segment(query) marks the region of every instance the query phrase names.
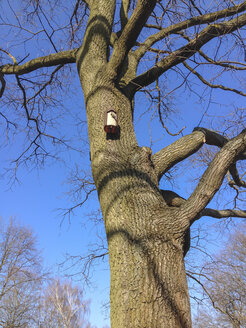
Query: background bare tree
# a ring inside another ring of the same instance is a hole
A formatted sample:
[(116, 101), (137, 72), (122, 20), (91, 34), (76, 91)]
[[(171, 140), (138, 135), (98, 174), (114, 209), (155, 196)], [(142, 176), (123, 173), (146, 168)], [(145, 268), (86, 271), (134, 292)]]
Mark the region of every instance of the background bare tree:
[(41, 316), (40, 323), (38, 327), (53, 328), (90, 328), (90, 325), (86, 319), (89, 309), (89, 302), (84, 300), (83, 293), (80, 287), (76, 286), (72, 286), (71, 282), (67, 281), (62, 282), (59, 280), (53, 280), (48, 286), (44, 292), (44, 295), (41, 301)]
[(201, 328), (205, 327), (242, 328), (246, 326), (246, 234), (245, 225), (243, 225), (239, 228), (231, 235), (220, 254), (214, 257), (212, 262), (207, 262), (197, 277), (203, 287), (203, 293), (206, 300), (204, 305), (201, 305), (198, 314), (195, 318), (194, 323), (194, 327)]
[(46, 277), (42, 267), (40, 253), (36, 247), (36, 241), (31, 230), (21, 226), (11, 219), (8, 225), (1, 222), (0, 245), (0, 327), (23, 328), (34, 326), (34, 319), (37, 314), (40, 291), (42, 284)]
[(5, 328), (90, 328), (91, 326), (87, 320), (87, 316), (89, 313), (89, 302), (84, 299), (82, 289), (77, 286), (73, 286), (71, 281), (62, 281), (58, 279), (52, 279), (48, 273), (44, 271), (40, 254), (36, 246), (36, 240), (31, 230), (16, 223), (16, 221), (11, 219), (7, 225), (1, 222), (0, 243), (0, 285), (1, 289), (0, 298), (0, 327)]

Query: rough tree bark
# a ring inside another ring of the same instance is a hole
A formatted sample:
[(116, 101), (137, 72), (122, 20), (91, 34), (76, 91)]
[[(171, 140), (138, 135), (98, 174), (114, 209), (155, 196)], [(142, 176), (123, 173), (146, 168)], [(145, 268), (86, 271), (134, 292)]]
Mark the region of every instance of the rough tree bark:
[[(190, 308), (183, 253), (186, 235), (191, 223), (209, 201), (219, 186), (234, 157), (228, 159), (229, 163), (217, 181), (212, 181), (208, 178), (206, 184), (201, 186), (184, 207), (178, 210), (165, 200), (158, 184), (160, 177), (173, 163), (186, 157), (201, 147), (206, 140), (206, 132), (198, 131), (171, 146), (168, 152), (169, 159), (161, 154), (152, 157), (151, 149), (138, 147), (132, 121), (132, 92), (120, 91), (115, 77), (122, 66), (127, 49), (134, 38), (131, 33), (121, 34), (108, 65), (105, 50), (110, 34), (107, 30), (112, 21), (110, 6), (114, 6), (114, 1), (99, 1), (91, 13), (83, 46), (79, 51), (77, 57), (78, 69), (85, 98), (91, 154), (91, 163), (93, 176), (97, 189), (103, 215), (108, 241), (111, 278), (111, 327), (152, 327), (187, 328), (191, 326)], [(107, 137), (103, 129), (104, 111), (111, 108), (118, 112), (120, 131), (116, 138)], [(145, 20), (156, 1), (143, 1)], [(143, 14), (139, 1), (139, 12), (135, 14), (140, 16), (144, 25)], [(101, 17), (99, 21), (94, 19), (101, 5)], [(213, 169), (219, 171), (218, 166), (214, 164)], [(204, 199), (198, 204), (202, 193)], [(96, 59), (93, 55), (101, 53)], [(132, 28), (130, 24), (125, 29)], [(99, 31), (106, 31), (103, 35)], [(164, 169), (165, 160), (167, 165)]]
[[(90, 147), (92, 172), (102, 210), (108, 242), (111, 277), (111, 328), (131, 327), (136, 328), (191, 328), (191, 321), (189, 297), (184, 262), (184, 255), (187, 251), (187, 240), (191, 224), (203, 215), (209, 214), (215, 217), (235, 216), (246, 217), (245, 211), (217, 211), (205, 208), (220, 186), (227, 171), (232, 169), (237, 159), (245, 159), (246, 135), (245, 131), (232, 140), (228, 140), (207, 129), (195, 129), (191, 134), (184, 137), (155, 154), (147, 147), (139, 148), (133, 127), (134, 96), (135, 92), (154, 81), (167, 70), (191, 57), (213, 38), (233, 32), (246, 24), (246, 14), (214, 24), (219, 19), (238, 15), (246, 9), (246, 3), (209, 14), (204, 14), (162, 30), (145, 41), (134, 53), (131, 49), (136, 43), (139, 35), (157, 2), (153, 0), (138, 0), (130, 18), (127, 17), (130, 1), (122, 1), (121, 16), (121, 31), (117, 34), (112, 33), (116, 2), (112, 0), (85, 1), (91, 9), (83, 42), (80, 48), (51, 55), (34, 60), (22, 65), (5, 65), (1, 67), (2, 81), (5, 74), (26, 74), (40, 68), (76, 62), (85, 100)], [(200, 149), (204, 143), (215, 145), (221, 149), (204, 174), (197, 187), (187, 201), (172, 192), (160, 190), (159, 182), (164, 173), (176, 164)], [(147, 71), (137, 77), (137, 68), (140, 60), (148, 49), (154, 44), (170, 34), (180, 32), (187, 27), (210, 23), (184, 46), (167, 55)], [(103, 127), (105, 111), (113, 108), (118, 114), (119, 129), (116, 136), (106, 134)], [(110, 43), (113, 47), (111, 55), (109, 49)]]

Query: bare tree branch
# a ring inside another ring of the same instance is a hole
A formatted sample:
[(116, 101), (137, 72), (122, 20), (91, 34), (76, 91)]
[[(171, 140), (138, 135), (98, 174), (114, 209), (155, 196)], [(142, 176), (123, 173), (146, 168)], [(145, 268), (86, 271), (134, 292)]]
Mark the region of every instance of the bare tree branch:
[(15, 66), (17, 63), (16, 58), (11, 54), (7, 51), (1, 48), (0, 47), (0, 51), (1, 51), (8, 55), (12, 60)]
[(225, 312), (215, 305), (215, 301), (212, 296), (211, 294), (205, 286), (200, 280), (195, 277), (193, 273), (187, 271), (186, 273), (188, 277), (194, 280), (201, 286), (204, 291), (208, 296), (215, 309), (225, 314)]
[(195, 4), (195, 1), (191, 0), (190, 1), (192, 5), (201, 16), (202, 14), (202, 13), (198, 6)]
[(195, 131), (191, 134), (183, 137), (179, 139), (170, 145), (164, 148), (152, 156), (152, 161), (155, 167), (158, 176), (159, 181), (163, 175), (173, 166), (179, 162), (190, 156), (203, 146), (206, 140), (204, 134), (199, 131)]
[[(85, 1), (77, 0), (74, 7), (72, 15), (71, 15), (69, 23), (71, 28), (71, 37), (70, 44), (72, 44), (74, 42), (76, 33), (80, 28), (84, 19), (88, 14), (87, 15), (87, 11), (90, 6), (89, 7), (89, 2)], [(83, 12), (82, 14), (82, 9), (81, 7), (83, 4)], [(75, 23), (72, 22), (75, 20)]]
[(64, 51), (57, 53), (48, 55), (43, 57), (39, 57), (35, 59), (31, 60), (26, 63), (22, 65), (15, 65), (7, 64), (0, 67), (0, 70), (1, 74), (7, 74), (5, 75), (12, 74), (21, 75), (29, 73), (36, 70), (40, 68), (47, 67), (55, 66), (59, 65), (63, 65), (71, 63), (75, 63), (76, 59), (76, 55), (77, 49), (73, 49), (73, 50)]
[[(171, 133), (165, 124), (163, 120), (161, 108), (161, 102), (162, 104), (161, 95), (161, 90), (159, 86), (159, 79), (157, 79), (156, 82), (156, 89), (158, 93), (157, 99), (158, 101), (157, 107), (158, 105), (158, 111), (159, 119), (161, 123), (161, 124), (168, 134), (172, 136), (176, 136), (180, 134), (185, 128), (184, 126), (180, 131), (179, 131), (176, 133)], [(157, 58), (156, 60), (158, 60), (158, 55)]]
[(241, 3), (243, 4), (215, 12), (199, 16), (196, 16), (182, 22), (173, 25), (167, 26), (169, 27), (163, 29), (159, 32), (147, 38), (145, 42), (141, 44), (141, 45), (134, 53), (136, 57), (139, 61), (152, 45), (170, 35), (191, 27), (199, 25), (211, 23), (223, 18), (229, 17), (242, 12), (246, 9), (246, 2)]
[[(246, 64), (242, 62), (228, 61), (220, 61), (216, 60), (216, 61), (212, 59), (202, 51), (200, 49), (198, 52), (202, 58), (203, 57), (207, 62), (207, 63), (199, 63), (199, 65), (208, 64), (208, 63), (213, 65), (219, 66), (233, 70), (246, 70)], [(182, 36), (183, 38), (189, 42), (190, 40), (191, 42), (191, 38), (186, 35), (182, 32), (177, 33), (177, 34)], [(195, 62), (197, 63), (196, 60)]]
[(39, 95), (47, 86), (51, 84), (53, 80), (55, 75), (64, 65), (59, 65), (59, 67), (58, 65), (50, 75), (50, 77), (49, 81), (48, 81), (36, 92), (34, 96), (33, 96), (27, 100), (27, 104), (29, 102)]
[(199, 131), (203, 132), (206, 138), (206, 144), (216, 146), (220, 148), (224, 146), (229, 140), (229, 139), (219, 134), (214, 131), (205, 128), (199, 127), (197, 127), (192, 130), (194, 131)]
[(231, 184), (237, 185), (237, 186), (246, 188), (246, 182), (241, 179), (239, 175), (236, 167), (236, 163), (234, 163), (230, 166), (230, 170), (229, 170), (231, 175), (233, 179), (234, 180), (228, 183)]
[(211, 88), (218, 88), (226, 91), (230, 91), (240, 95), (242, 96), (246, 96), (246, 93), (244, 93), (241, 91), (234, 88), (230, 88), (225, 86), (221, 84), (213, 84), (208, 81), (200, 74), (193, 68), (190, 66), (185, 62), (183, 62), (183, 65), (193, 74), (198, 77), (199, 80), (203, 83)]
[[(206, 137), (206, 144), (216, 146), (220, 148), (224, 146), (229, 140), (229, 139), (213, 131), (203, 128), (198, 127), (193, 130), (195, 131), (203, 131)], [(234, 180), (229, 182), (229, 185), (236, 185), (240, 187), (246, 187), (246, 183), (240, 178), (236, 167), (236, 163), (232, 163), (229, 168), (229, 171), (233, 179)], [(239, 154), (235, 160), (242, 160), (246, 159), (246, 153), (244, 150), (243, 152)]]
[(246, 218), (246, 211), (240, 210), (227, 209), (223, 210), (217, 210), (209, 208), (205, 208), (199, 215), (198, 218), (200, 218), (204, 216), (209, 216), (211, 217), (220, 219), (221, 218), (235, 217), (242, 218)]
[(89, 198), (90, 194), (94, 192), (95, 190), (96, 192), (96, 188), (93, 188), (87, 192), (86, 193), (85, 197), (84, 198), (82, 202), (81, 200), (81, 202), (77, 204), (72, 206), (72, 207), (64, 209), (59, 209), (61, 212), (63, 217), (62, 222), (64, 221), (67, 216), (68, 216), (69, 224), (70, 222), (70, 218), (73, 213), (74, 210), (79, 207), (83, 206), (84, 202), (85, 204), (86, 202)]
[(215, 38), (232, 32), (245, 25), (246, 23), (246, 14), (242, 14), (242, 15), (229, 21), (221, 23), (210, 25), (205, 28), (193, 39), (184, 46), (178, 49), (158, 62), (157, 64), (142, 74), (133, 79), (125, 88), (128, 93), (133, 94), (138, 90), (150, 84), (156, 80), (160, 76), (169, 69), (174, 66), (175, 66), (189, 58), (197, 52), (203, 46), (211, 40)]

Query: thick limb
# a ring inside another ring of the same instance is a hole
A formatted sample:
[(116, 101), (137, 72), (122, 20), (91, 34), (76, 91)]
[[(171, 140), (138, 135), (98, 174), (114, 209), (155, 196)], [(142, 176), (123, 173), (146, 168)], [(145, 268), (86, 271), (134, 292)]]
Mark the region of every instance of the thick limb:
[(172, 144), (164, 148), (157, 153), (152, 156), (152, 161), (155, 167), (157, 173), (159, 181), (164, 173), (168, 171), (172, 167), (179, 162), (190, 156), (200, 149), (206, 141), (204, 133), (201, 131), (195, 131), (191, 134), (183, 137), (179, 139)]
[(113, 52), (108, 66), (108, 70), (112, 76), (116, 78), (119, 71), (123, 64), (126, 57), (130, 50), (134, 45), (145, 24), (156, 4), (157, 0), (141, 0), (143, 1), (138, 1), (136, 7), (133, 12), (130, 18), (126, 24), (117, 42), (114, 47), (114, 51)]
[[(198, 127), (194, 129), (192, 134), (185, 136), (179, 139), (170, 145), (164, 148), (152, 156), (152, 161), (154, 165), (159, 179), (172, 167), (176, 164), (193, 154), (201, 148), (204, 143), (222, 148), (227, 142), (228, 144), (229, 139), (211, 130), (204, 128)], [(233, 178), (236, 185), (245, 187), (245, 182), (240, 179), (237, 171), (235, 162), (230, 165), (229, 170)], [(246, 151), (244, 150), (235, 157), (235, 161), (242, 160), (246, 159)]]
[(0, 67), (0, 70), (1, 74), (6, 75), (13, 74), (17, 75), (21, 75), (29, 73), (34, 71), (40, 68), (47, 67), (62, 65), (71, 63), (75, 63), (76, 59), (76, 54), (78, 49), (74, 49), (72, 50), (64, 51), (57, 53), (52, 54), (45, 56), (36, 58), (27, 62), (26, 63), (21, 65), (12, 64), (7, 64)]
[(195, 190), (189, 198), (184, 205), (181, 206), (180, 210), (182, 213), (181, 215), (192, 222), (207, 205), (221, 186), (223, 180), (226, 173), (230, 167), (238, 157), (240, 157), (241, 153), (244, 153), (246, 149), (246, 130), (243, 130), (241, 134), (226, 143), (222, 148), (217, 154), (206, 170), (201, 179)]

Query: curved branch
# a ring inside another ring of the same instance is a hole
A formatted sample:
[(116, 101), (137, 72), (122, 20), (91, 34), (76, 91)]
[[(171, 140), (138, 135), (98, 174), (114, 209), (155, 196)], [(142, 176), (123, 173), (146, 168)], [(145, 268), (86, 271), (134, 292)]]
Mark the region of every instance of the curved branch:
[(9, 128), (9, 126), (12, 125), (15, 129), (17, 127), (16, 123), (11, 122), (2, 112), (0, 112), (0, 116), (6, 121), (6, 126), (8, 130)]
[(201, 131), (195, 131), (191, 134), (183, 137), (179, 139), (170, 145), (164, 148), (157, 153), (152, 156), (152, 161), (155, 167), (157, 173), (159, 181), (163, 175), (173, 166), (179, 162), (190, 156), (200, 149), (205, 142), (206, 141), (204, 133)]
[(169, 69), (174, 66), (175, 66), (189, 58), (197, 52), (203, 46), (211, 40), (217, 37), (230, 33), (243, 26), (246, 25), (246, 14), (242, 14), (242, 15), (229, 21), (221, 23), (210, 25), (205, 28), (193, 39), (184, 46), (178, 49), (158, 62), (157, 64), (142, 74), (133, 79), (126, 87), (127, 91), (131, 94), (134, 94), (138, 90), (150, 84), (156, 80), (160, 76)]
[[(151, 158), (157, 174), (159, 181), (163, 175), (172, 167), (186, 158), (187, 158), (196, 152), (201, 148), (204, 143), (221, 148), (227, 143), (229, 142), (229, 139), (211, 130), (205, 128), (199, 127), (195, 127), (192, 134), (183, 137), (156, 153)], [(245, 187), (245, 182), (241, 180), (238, 174), (235, 163), (232, 163), (229, 168), (229, 170), (234, 180), (234, 183), (241, 187)], [(246, 150), (244, 150), (235, 157), (235, 161), (240, 160), (246, 159)]]
[(15, 66), (17, 63), (16, 58), (10, 53), (7, 51), (1, 48), (0, 47), (0, 51), (1, 51), (8, 55), (12, 60)]
[(217, 154), (206, 170), (201, 179), (198, 185), (195, 190), (186, 202), (180, 209), (181, 215), (192, 222), (207, 205), (221, 186), (223, 180), (226, 173), (230, 167), (234, 162), (239, 154), (246, 150), (246, 130), (243, 130), (238, 136), (227, 142)]
[[(78, 16), (79, 12), (81, 11), (80, 7), (81, 3), (81, 0), (76, 0), (75, 6), (74, 7), (73, 12), (70, 18), (69, 22), (71, 29), (71, 38), (70, 45), (74, 40), (75, 34), (78, 29), (79, 29), (84, 18), (87, 14), (87, 9), (90, 8), (89, 3), (85, 1), (82, 1), (82, 3), (86, 4), (83, 6), (84, 11), (80, 19)], [(76, 24), (73, 24), (73, 20), (75, 20)]]
[(204, 291), (208, 296), (214, 308), (215, 309), (226, 315), (228, 313), (226, 312), (222, 309), (216, 305), (216, 303), (211, 294), (202, 282), (198, 279), (192, 274), (190, 272), (186, 271), (187, 276), (195, 281), (201, 286)]
[(83, 201), (82, 201), (79, 203), (69, 208), (63, 209), (60, 208), (59, 210), (63, 212), (62, 214), (63, 218), (63, 221), (68, 215), (69, 222), (70, 224), (70, 219), (71, 215), (76, 208), (81, 207), (84, 205), (89, 198), (91, 194), (95, 191), (96, 191), (96, 188), (93, 188), (87, 192), (86, 193), (85, 197), (84, 197)]
[(76, 57), (77, 47), (76, 49), (65, 51), (60, 52), (41, 57), (31, 60), (26, 63), (22, 65), (13, 65), (7, 64), (0, 67), (0, 73), (5, 74), (12, 74), (21, 75), (29, 73), (43, 67), (48, 67), (67, 64), (71, 63), (75, 63), (76, 59)]
[(53, 80), (56, 73), (62, 68), (63, 68), (64, 65), (61, 65), (57, 66), (51, 74), (50, 77), (49, 81), (46, 82), (32, 97), (27, 100), (27, 104), (29, 102), (38, 96), (47, 86), (51, 84)]
[[(215, 61), (209, 57), (203, 52), (200, 50), (199, 49), (199, 54), (209, 63), (213, 65), (219, 66), (230, 69), (235, 70), (246, 70), (246, 64), (241, 62), (227, 61)], [(206, 63), (199, 63), (202, 64), (208, 64)]]
[[(192, 131), (200, 131), (204, 133), (206, 140), (206, 144), (216, 146), (220, 148), (222, 148), (229, 140), (229, 139), (215, 132), (205, 128), (197, 127)], [(246, 183), (242, 180), (240, 178), (236, 167), (236, 163), (232, 163), (229, 168), (229, 171), (234, 181), (232, 183), (240, 187), (246, 187)], [(239, 155), (235, 158), (236, 162), (238, 160), (242, 160), (246, 159), (246, 151), (239, 153)]]
[[(206, 140), (206, 144), (216, 146), (220, 148), (224, 146), (229, 140), (228, 138), (219, 134), (214, 131), (204, 128), (200, 127), (196, 127), (193, 129), (193, 133), (195, 131), (200, 131), (204, 133)], [(246, 159), (246, 151), (242, 151), (236, 158), (236, 160), (242, 160)]]
[(242, 187), (246, 188), (246, 182), (241, 179), (239, 175), (236, 167), (236, 163), (233, 163), (230, 167), (229, 171), (233, 179), (233, 181), (229, 182), (229, 185), (237, 185), (238, 187)]
[(193, 0), (190, 0), (190, 1), (192, 5), (201, 16), (202, 14), (202, 13), (198, 6), (197, 6)]
[(114, 47), (114, 50), (108, 65), (108, 69), (113, 75), (116, 79), (117, 74), (122, 66), (127, 55), (130, 50), (134, 45), (142, 29), (150, 15), (156, 4), (157, 0), (139, 0), (131, 16), (121, 34), (117, 42)]

